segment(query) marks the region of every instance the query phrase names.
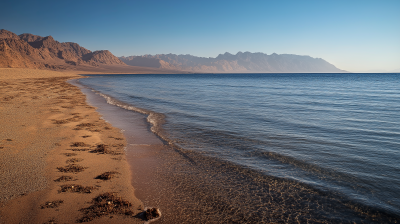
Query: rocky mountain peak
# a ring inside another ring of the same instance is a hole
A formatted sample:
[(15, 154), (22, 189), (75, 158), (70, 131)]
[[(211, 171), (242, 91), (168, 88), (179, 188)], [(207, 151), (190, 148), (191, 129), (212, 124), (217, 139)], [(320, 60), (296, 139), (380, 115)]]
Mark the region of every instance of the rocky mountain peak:
[(18, 35), (15, 34), (15, 33), (2, 29), (0, 31), (0, 39), (10, 38), (15, 39), (19, 39)]

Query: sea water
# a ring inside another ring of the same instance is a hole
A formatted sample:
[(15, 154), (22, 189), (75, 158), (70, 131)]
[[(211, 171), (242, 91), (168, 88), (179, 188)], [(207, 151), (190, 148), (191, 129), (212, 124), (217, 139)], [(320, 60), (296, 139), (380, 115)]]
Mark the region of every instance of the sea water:
[[(181, 149), (184, 154), (192, 152), (221, 163), (233, 164), (236, 170), (242, 169), (253, 171), (265, 177), (271, 177), (311, 189), (321, 195), (325, 195), (352, 210), (356, 214), (370, 214), (378, 219), (363, 217), (355, 221), (398, 222), (400, 210), (400, 74), (349, 74), (143, 74), (121, 75), (99, 75), (78, 81), (93, 89), (114, 104), (126, 109), (145, 114), (151, 130), (168, 145)], [(265, 198), (268, 193), (257, 189), (258, 194), (264, 194), (259, 198)]]

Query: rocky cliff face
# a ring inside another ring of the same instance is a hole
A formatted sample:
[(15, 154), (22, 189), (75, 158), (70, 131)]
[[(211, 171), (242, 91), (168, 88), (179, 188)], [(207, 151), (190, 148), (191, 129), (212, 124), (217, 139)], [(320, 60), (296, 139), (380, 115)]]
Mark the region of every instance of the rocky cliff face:
[(211, 58), (197, 57), (190, 55), (161, 54), (157, 55), (132, 56), (128, 57), (119, 57), (122, 61), (129, 65), (182, 70), (194, 72), (243, 72), (241, 73), (252, 72), (279, 73), (327, 73), (346, 72), (337, 68), (333, 65), (320, 58), (313, 58), (309, 56), (303, 56), (287, 54), (273, 54), (269, 55), (262, 53), (239, 52), (235, 55), (228, 53), (218, 55), (216, 58)]
[(97, 51), (93, 52), (74, 43), (70, 42), (60, 43), (50, 36), (45, 37), (29, 34), (24, 34), (18, 35), (6, 30), (0, 30), (0, 67), (15, 67), (38, 68), (63, 68), (67, 66), (82, 65), (94, 66), (105, 65), (125, 65), (121, 60), (116, 57), (109, 51)]
[(40, 53), (39, 51), (35, 49), (25, 42), (19, 39), (9, 38), (0, 39), (0, 67), (19, 67), (34, 68), (41, 67), (37, 63)]

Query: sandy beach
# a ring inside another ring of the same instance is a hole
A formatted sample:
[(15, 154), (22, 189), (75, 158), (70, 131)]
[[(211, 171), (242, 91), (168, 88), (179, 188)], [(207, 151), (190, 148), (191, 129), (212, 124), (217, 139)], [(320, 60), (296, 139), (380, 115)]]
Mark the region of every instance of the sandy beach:
[(32, 69), (0, 68), (0, 129), (0, 223), (71, 223), (95, 220), (95, 223), (143, 223), (144, 219), (140, 215), (144, 208), (142, 202), (135, 197), (133, 188), (131, 184), (131, 175), (124, 151), (126, 141), (121, 131), (103, 120), (95, 108), (87, 104), (85, 96), (79, 88), (66, 82), (67, 80), (81, 77), (79, 71), (58, 72), (54, 71)]

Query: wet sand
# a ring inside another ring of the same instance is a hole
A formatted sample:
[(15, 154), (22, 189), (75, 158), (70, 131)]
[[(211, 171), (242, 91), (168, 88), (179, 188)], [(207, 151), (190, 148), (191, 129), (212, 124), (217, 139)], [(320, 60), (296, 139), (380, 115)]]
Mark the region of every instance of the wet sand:
[(78, 71), (63, 72), (29, 69), (0, 69), (0, 193), (0, 223), (72, 223), (89, 221), (93, 219), (95, 223), (143, 223), (143, 219), (137, 216), (144, 208), (143, 203), (135, 197), (131, 181), (130, 169), (125, 157), (126, 140), (121, 131), (103, 120), (95, 108), (86, 104), (86, 98), (79, 88), (66, 82), (69, 78), (80, 78)]

